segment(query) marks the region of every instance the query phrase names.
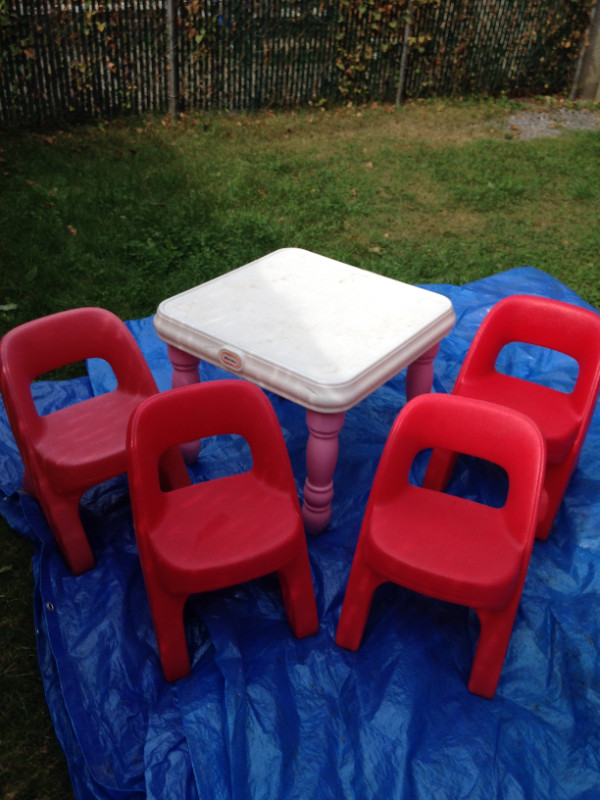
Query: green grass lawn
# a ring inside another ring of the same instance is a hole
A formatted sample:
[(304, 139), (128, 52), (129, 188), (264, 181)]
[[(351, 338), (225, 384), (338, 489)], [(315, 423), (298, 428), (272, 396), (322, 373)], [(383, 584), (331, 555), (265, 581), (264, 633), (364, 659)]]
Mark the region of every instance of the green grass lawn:
[[(0, 132), (0, 334), (25, 320), (74, 306), (101, 305), (128, 319), (151, 315), (161, 299), (282, 247), (298, 246), (408, 282), (460, 284), (515, 267), (532, 265), (556, 277), (600, 308), (600, 132), (565, 133), (556, 138), (521, 141), (504, 123), (517, 104), (483, 102), (435, 102), (392, 108), (378, 107), (190, 117), (174, 122), (154, 116), (60, 130)], [(69, 775), (46, 710), (38, 672), (32, 617), (31, 546), (0, 522), (3, 557), (0, 572), (0, 740), (0, 797), (62, 800), (70, 795)]]

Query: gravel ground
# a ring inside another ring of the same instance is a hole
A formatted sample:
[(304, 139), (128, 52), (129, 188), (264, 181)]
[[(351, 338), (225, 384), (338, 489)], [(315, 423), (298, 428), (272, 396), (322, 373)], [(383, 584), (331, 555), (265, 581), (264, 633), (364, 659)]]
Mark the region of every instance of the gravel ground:
[(523, 111), (510, 116), (506, 122), (506, 130), (516, 138), (523, 140), (544, 137), (557, 137), (566, 131), (577, 130), (600, 130), (600, 110), (572, 109), (559, 108), (546, 111)]

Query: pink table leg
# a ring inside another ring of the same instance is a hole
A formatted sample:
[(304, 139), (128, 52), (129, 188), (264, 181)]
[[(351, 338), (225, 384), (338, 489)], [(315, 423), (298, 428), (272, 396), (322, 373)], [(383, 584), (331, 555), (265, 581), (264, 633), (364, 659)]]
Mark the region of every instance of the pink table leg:
[[(176, 388), (201, 381), (198, 370), (200, 359), (171, 345), (168, 345), (168, 356), (173, 368), (172, 379), (172, 388)], [(199, 439), (198, 441), (186, 443), (181, 445), (181, 451), (186, 462), (190, 464), (196, 460), (200, 449), (201, 443)]]
[(408, 366), (406, 376), (406, 395), (408, 401), (419, 394), (430, 393), (433, 382), (433, 362), (439, 350), (440, 345), (436, 344)]
[(338, 455), (338, 436), (344, 422), (345, 412), (327, 414), (308, 410), (306, 416), (309, 433), (306, 455), (307, 476), (304, 488), (304, 502), (302, 510), (306, 532), (314, 535), (322, 532), (327, 525), (331, 515), (331, 503), (333, 496), (333, 477)]

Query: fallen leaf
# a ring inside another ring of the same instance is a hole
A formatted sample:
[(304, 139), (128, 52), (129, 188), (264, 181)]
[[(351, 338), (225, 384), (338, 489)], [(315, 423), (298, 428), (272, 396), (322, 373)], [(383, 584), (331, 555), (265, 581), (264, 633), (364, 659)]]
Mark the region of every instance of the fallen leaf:
[(67, 225), (67, 227), (72, 236), (75, 237), (77, 234), (77, 229), (75, 228), (71, 225)]

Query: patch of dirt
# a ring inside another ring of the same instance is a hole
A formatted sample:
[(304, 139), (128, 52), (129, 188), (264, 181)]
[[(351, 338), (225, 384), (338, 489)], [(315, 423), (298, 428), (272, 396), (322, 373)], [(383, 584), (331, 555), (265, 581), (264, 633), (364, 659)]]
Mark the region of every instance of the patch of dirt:
[(544, 137), (557, 137), (566, 131), (581, 130), (600, 130), (600, 110), (574, 109), (558, 108), (549, 110), (522, 111), (508, 117), (505, 123), (505, 130), (515, 138), (522, 140), (527, 140)]

